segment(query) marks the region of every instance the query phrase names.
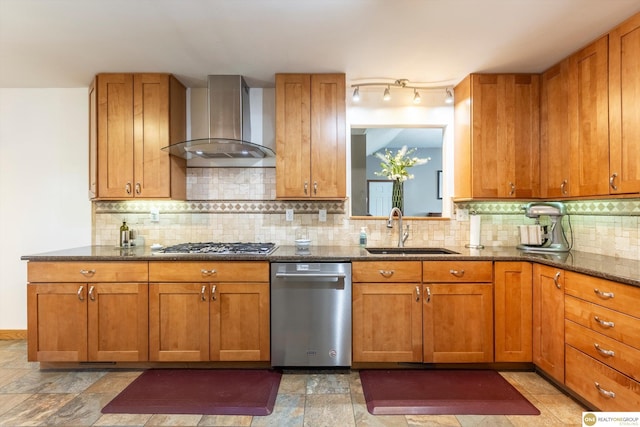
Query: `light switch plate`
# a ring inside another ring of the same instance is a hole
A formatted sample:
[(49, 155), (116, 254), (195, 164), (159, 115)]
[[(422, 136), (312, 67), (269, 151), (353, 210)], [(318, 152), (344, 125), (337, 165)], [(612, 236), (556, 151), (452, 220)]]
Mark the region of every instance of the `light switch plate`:
[(327, 213), (326, 209), (320, 209), (318, 213), (318, 218), (319, 222), (326, 222), (327, 218)]
[(294, 212), (293, 209), (286, 209), (286, 217), (285, 215), (286, 221), (293, 221), (294, 216)]
[(159, 209), (157, 208), (151, 208), (150, 211), (150, 221), (153, 222), (159, 222), (160, 220), (160, 216)]
[(467, 209), (457, 209), (456, 212), (456, 220), (459, 221), (469, 221), (469, 210)]

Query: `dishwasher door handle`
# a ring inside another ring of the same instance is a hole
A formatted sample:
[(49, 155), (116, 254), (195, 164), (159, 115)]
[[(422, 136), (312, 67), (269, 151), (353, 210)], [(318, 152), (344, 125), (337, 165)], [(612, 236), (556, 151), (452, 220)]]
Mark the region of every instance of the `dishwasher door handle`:
[(303, 278), (312, 280), (327, 279), (334, 279), (331, 281), (336, 281), (340, 279), (345, 279), (347, 276), (343, 273), (276, 273), (276, 278), (280, 279), (284, 279), (293, 278), (298, 279)]

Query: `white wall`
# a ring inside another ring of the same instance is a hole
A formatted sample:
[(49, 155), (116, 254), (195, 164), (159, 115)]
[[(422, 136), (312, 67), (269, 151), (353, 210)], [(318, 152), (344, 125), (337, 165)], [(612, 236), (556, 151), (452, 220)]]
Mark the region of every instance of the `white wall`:
[(22, 255), (87, 245), (91, 244), (91, 206), (88, 196), (88, 88), (60, 89), (0, 89), (0, 329), (26, 329), (26, 261), (19, 260)]

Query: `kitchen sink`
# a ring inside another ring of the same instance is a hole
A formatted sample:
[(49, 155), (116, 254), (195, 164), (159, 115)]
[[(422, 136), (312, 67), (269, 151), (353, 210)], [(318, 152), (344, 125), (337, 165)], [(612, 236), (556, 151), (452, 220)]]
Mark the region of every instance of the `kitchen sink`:
[(431, 247), (424, 247), (420, 248), (416, 247), (385, 247), (387, 248), (378, 247), (374, 248), (373, 247), (369, 248), (364, 248), (371, 254), (387, 254), (410, 255), (430, 255), (453, 254), (459, 254), (459, 253), (445, 248)]

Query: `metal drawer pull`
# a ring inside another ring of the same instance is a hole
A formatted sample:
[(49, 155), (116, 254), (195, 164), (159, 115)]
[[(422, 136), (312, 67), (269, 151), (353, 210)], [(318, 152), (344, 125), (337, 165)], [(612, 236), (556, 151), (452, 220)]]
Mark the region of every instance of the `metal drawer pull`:
[(131, 193), (131, 183), (129, 182), (128, 181), (125, 187), (126, 192), (129, 196)]
[(201, 269), (201, 272), (202, 274), (207, 276), (212, 275), (217, 273), (215, 269), (208, 270), (204, 269)]
[(81, 285), (78, 290), (77, 293), (78, 298), (80, 301), (84, 301), (84, 297), (83, 293), (84, 287), (85, 286)]
[(609, 328), (613, 328), (615, 326), (614, 322), (601, 320), (598, 316), (594, 316), (594, 320), (602, 326)]
[(207, 286), (205, 285), (203, 285), (201, 289), (201, 299), (202, 301), (206, 301), (206, 296), (205, 294)]
[(450, 271), (450, 275), (451, 274), (458, 277), (462, 277), (464, 275), (465, 271), (466, 270), (455, 270), (451, 269)]
[(609, 181), (610, 187), (615, 191), (619, 190), (615, 184), (615, 179), (618, 175), (617, 173), (613, 173), (610, 178)]
[(135, 186), (135, 191), (137, 195), (141, 194), (141, 185), (140, 183), (136, 183)]
[(91, 301), (95, 301), (95, 295), (94, 290), (95, 292), (95, 287), (93, 286), (92, 285), (89, 289), (89, 290), (88, 294)]
[(600, 297), (604, 299), (610, 299), (614, 298), (614, 293), (612, 292), (603, 292), (596, 288), (595, 290), (594, 288), (594, 293)]
[(91, 270), (81, 269), (80, 272), (82, 275), (89, 276), (93, 276), (96, 272), (96, 270), (94, 269)]
[(216, 294), (216, 285), (212, 285), (211, 292), (211, 299), (215, 301), (217, 299)]
[(606, 397), (610, 398), (614, 398), (616, 397), (616, 393), (615, 392), (606, 390), (602, 388), (598, 382), (594, 382), (595, 387), (596, 387), (600, 394)]
[(304, 183), (304, 194), (307, 195), (308, 193), (308, 183), (306, 180)]
[(613, 350), (609, 350), (603, 349), (596, 343), (594, 343), (594, 346), (597, 351), (604, 356), (613, 357), (615, 356), (615, 352)]
[(416, 301), (419, 301), (420, 299), (420, 287), (418, 286), (416, 286)]
[(379, 272), (382, 276), (386, 278), (390, 278), (393, 275), (395, 271), (393, 270), (379, 270)]
[(558, 281), (560, 277), (561, 273), (559, 272), (557, 272), (553, 278), (555, 286), (559, 289), (561, 289), (561, 287)]
[(316, 195), (318, 190), (318, 185), (316, 181), (314, 181), (313, 189), (314, 193), (314, 195)]
[(430, 288), (428, 287), (426, 287), (427, 297), (426, 302), (429, 303), (431, 299), (431, 295)]
[(563, 180), (560, 187), (561, 191), (562, 194), (565, 195), (567, 194), (566, 187), (566, 186), (568, 182), (565, 178), (565, 180)]
[(516, 187), (514, 183), (513, 182), (509, 182), (510, 190), (509, 195), (512, 196), (515, 194)]

